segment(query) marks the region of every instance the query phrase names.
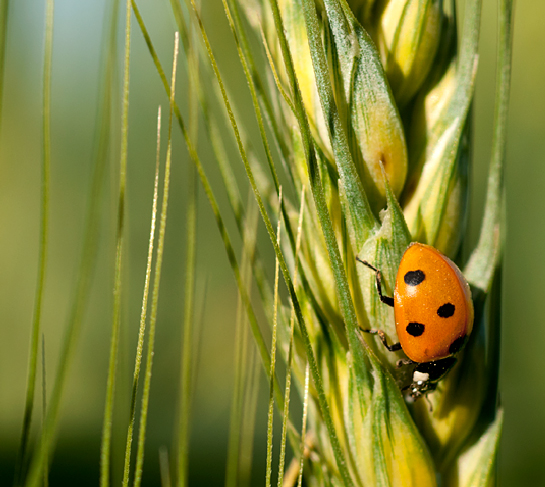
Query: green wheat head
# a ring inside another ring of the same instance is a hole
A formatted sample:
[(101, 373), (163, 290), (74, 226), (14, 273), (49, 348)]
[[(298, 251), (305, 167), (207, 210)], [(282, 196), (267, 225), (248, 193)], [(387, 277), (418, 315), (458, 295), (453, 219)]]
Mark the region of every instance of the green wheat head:
[[(479, 0), (467, 0), (461, 39), (457, 34), (456, 4), (437, 0), (244, 0), (244, 12), (262, 42), (271, 68), (268, 77), (271, 125), (296, 198), (283, 198), (285, 231), (280, 248), (298, 281), (295, 288), (297, 325), (293, 325), (292, 302), (281, 306), (275, 326), (280, 350), (304, 402), (309, 371), (308, 412), (302, 469), (308, 485), (424, 486), (429, 485), (493, 485), (502, 418), (497, 392), (501, 253), (503, 130), (509, 78), (500, 76), (498, 84), (495, 154), (491, 165), (486, 214), (478, 247), (469, 254), (464, 242), (468, 202), (471, 142), (471, 107), (476, 73), (481, 4)], [(432, 245), (457, 262), (471, 284), (476, 312), (475, 330), (458, 363), (429, 398), (407, 406), (399, 387), (407, 383), (406, 372), (394, 366), (404, 353), (390, 353), (373, 337), (360, 335), (358, 327), (384, 329), (390, 342), (397, 341), (392, 310), (379, 301), (374, 284), (374, 275), (356, 262), (356, 256), (374, 263), (382, 272), (387, 293), (391, 295), (400, 258), (411, 240)], [(509, 65), (510, 3), (503, 2), (499, 64)], [(259, 188), (274, 209), (279, 203), (269, 177)], [(295, 236), (299, 230), (301, 243), (296, 249)]]

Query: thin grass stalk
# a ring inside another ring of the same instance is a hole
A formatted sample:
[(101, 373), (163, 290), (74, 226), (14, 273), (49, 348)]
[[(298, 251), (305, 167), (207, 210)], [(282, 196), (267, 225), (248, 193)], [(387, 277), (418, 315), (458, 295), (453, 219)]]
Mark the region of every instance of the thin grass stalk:
[(189, 59), (190, 48), (192, 44), (191, 36), (192, 28), (187, 26), (185, 22), (184, 13), (182, 9), (182, 5), (180, 0), (170, 0), (170, 3), (182, 42), (182, 45), (187, 56), (187, 59)]
[[(45, 336), (42, 332), (42, 430), (44, 430), (46, 413), (47, 409), (47, 399), (46, 376), (46, 370), (45, 347)], [(49, 481), (49, 471), (48, 450), (44, 448), (43, 453), (43, 487), (48, 487)]]
[[(179, 408), (178, 467), (178, 487), (185, 487), (188, 483), (188, 460), (189, 452), (191, 393), (193, 335), (195, 287), (196, 245), (197, 199), (197, 182), (195, 168), (191, 163), (187, 165), (188, 176), (188, 184), (186, 220), (186, 270), (184, 308), (183, 335)], [(198, 113), (197, 98), (195, 94), (196, 88), (194, 78), (189, 78), (188, 98), (190, 117), (191, 137), (196, 147), (198, 138)], [(193, 43), (193, 36), (190, 37), (189, 69), (195, 73), (198, 80), (198, 59), (194, 52)]]
[[(252, 346), (252, 342), (250, 340), (248, 347), (250, 370), (249, 378), (246, 382), (246, 389), (244, 397), (243, 410), (243, 416), (244, 420), (242, 424), (239, 473), (240, 471), (238, 486), (243, 487), (251, 485), (251, 474), (253, 455), (253, 449), (255, 433), (255, 421), (257, 410), (260, 385), (260, 374), (261, 366), (258, 361), (255, 347)], [(247, 339), (249, 332), (246, 332)]]
[[(211, 141), (212, 147), (225, 188), (227, 192), (230, 206), (234, 216), (238, 232), (245, 242), (244, 236), (246, 232), (246, 223), (247, 213), (244, 207), (238, 186), (230, 162), (227, 157), (225, 148), (217, 125), (204, 104), (202, 109), (205, 113), (205, 121), (207, 125), (208, 135)], [(252, 249), (245, 247), (245, 252), (251, 252), (253, 256), (251, 262), (253, 272), (253, 276), (257, 285), (261, 300), (262, 306), (266, 314), (272, 310), (273, 293), (270, 285), (266, 277), (262, 260), (258, 248)], [(247, 208), (251, 208), (250, 204)]]
[(74, 293), (66, 332), (59, 356), (59, 364), (40, 441), (38, 450), (33, 457), (25, 486), (36, 487), (42, 478), (44, 451), (50, 451), (58, 421), (59, 411), (68, 373), (81, 327), (82, 318), (88, 301), (90, 286), (96, 260), (101, 209), (100, 203), (110, 142), (112, 90), (115, 63), (117, 55), (116, 43), (119, 0), (114, 0), (108, 23), (109, 27), (104, 44), (106, 53), (102, 87), (103, 93), (98, 119), (98, 127), (93, 160), (93, 173), (85, 225), (85, 232), (77, 280)]
[(307, 418), (308, 414), (309, 383), (309, 378), (310, 374), (308, 361), (307, 363), (305, 373), (305, 380), (303, 402), (302, 432), (301, 435), (300, 460), (299, 474), (297, 483), (298, 487), (302, 487), (302, 483), (304, 463), (306, 443)]
[(160, 469), (161, 487), (171, 487), (171, 483), (168, 452), (167, 447), (163, 446), (159, 450), (159, 461)]
[[(242, 27), (236, 1), (231, 3), (234, 13), (232, 17), (228, 6), (224, 2), (224, 7), (231, 29), (236, 41), (239, 54), (241, 61), (246, 68), (244, 72), (250, 88), (255, 111), (264, 148), (277, 193), (278, 193), (278, 180), (269, 145), (265, 132), (261, 110), (259, 106), (258, 99), (263, 103), (268, 120), (274, 133), (280, 139), (278, 128), (273, 113), (271, 104), (253, 60), (246, 36)], [(185, 22), (180, 0), (170, 0), (176, 22), (182, 34), (184, 49), (188, 49), (187, 33), (188, 29)], [(200, 87), (198, 87), (200, 101), (208, 128), (210, 138), (214, 139), (211, 119), (212, 115), (208, 109), (208, 105)], [(287, 150), (283, 144), (280, 151), (287, 157)], [(206, 58), (206, 51), (198, 50), (200, 55)], [(192, 8), (186, 0), (189, 9)], [(232, 177), (230, 181), (234, 184)], [(239, 35), (241, 43), (239, 45)], [(226, 190), (230, 190), (229, 185)]]
[(126, 18), (123, 91), (121, 137), (121, 147), (119, 169), (118, 208), (116, 246), (116, 253), (114, 271), (112, 326), (107, 385), (102, 435), (100, 469), (100, 487), (108, 487), (110, 482), (110, 460), (115, 384), (121, 315), (121, 284), (124, 237), (126, 177), (127, 171), (128, 137), (129, 82), (130, 62), (131, 7), (130, 0), (126, 1)]
[(295, 114), (295, 107), (291, 99), (281, 83), (278, 75), (278, 71), (276, 67), (264, 32), (262, 26), (260, 26), (260, 32), (262, 41), (270, 68), (274, 78), (275, 84), (281, 95), (293, 114)]
[(3, 93), (4, 89), (5, 59), (6, 44), (8, 24), (9, 0), (1, 0), (0, 3), (0, 128), (1, 128), (3, 116)]
[[(187, 34), (188, 36), (187, 57), (188, 71), (192, 74), (188, 78), (188, 102), (189, 110), (190, 134), (194, 142), (196, 149), (198, 146), (198, 120), (199, 98), (198, 93), (199, 91), (200, 69), (198, 43), (198, 33), (192, 24), (190, 30)], [(201, 7), (200, 0), (197, 0), (197, 8), (200, 13)], [(193, 169), (192, 165), (188, 165)]]
[[(278, 258), (275, 258), (275, 265), (274, 295), (273, 302), (273, 324), (272, 333), (271, 356), (271, 364), (269, 376), (269, 399), (268, 412), (267, 435), (267, 455), (266, 478), (266, 486), (270, 487), (271, 483), (272, 465), (273, 429), (274, 407), (274, 385), (277, 335), (278, 292), (279, 276), (279, 267)], [(276, 236), (277, 245), (280, 245), (281, 218), (282, 198), (282, 185), (279, 189), (278, 214), (278, 220)]]
[[(49, 224), (50, 178), (51, 152), (51, 74), (53, 39), (54, 0), (47, 0), (46, 7), (43, 76), (43, 101), (42, 128), (43, 132), (42, 149), (41, 180), (41, 204), (40, 227), (39, 256), (37, 282), (36, 286), (29, 358), (25, 407), (23, 419), (20, 447), (16, 461), (16, 485), (21, 484), (23, 477), (24, 462), (26, 455), (26, 451), (29, 440), (35, 393), (42, 306), (46, 276)], [(4, 55), (4, 46), (0, 46), (2, 59)], [(3, 58), (0, 68), (3, 68)], [(2, 93), (0, 87), (0, 98)]]
[[(248, 217), (242, 204), (240, 194), (231, 165), (227, 158), (219, 130), (214, 120), (207, 121), (209, 130), (209, 135), (214, 153), (223, 182), (228, 194), (229, 203), (234, 215), (238, 231), (244, 242), (245, 228), (245, 221)], [(267, 279), (260, 253), (258, 248), (252, 249), (246, 247), (245, 252), (252, 252), (253, 257), (251, 261), (253, 277), (257, 285), (261, 300), (261, 303), (266, 315), (272, 311), (273, 294), (270, 283)], [(273, 318), (268, 316), (269, 320)]]
[[(287, 418), (289, 417), (289, 411), (291, 384), (291, 374), (293, 355), (293, 337), (295, 321), (295, 312), (292, 307), (290, 318), (290, 334), (286, 375), (286, 379), (284, 399), (283, 422), (281, 442), (280, 457), (278, 471), (278, 487), (282, 487), (284, 479), (284, 473), (286, 449)], [(301, 202), (299, 212), (294, 263), (295, 261), (294, 278), (294, 287), (297, 288), (298, 280), (298, 260), (301, 243), (301, 239), (305, 200), (305, 192), (306, 188), (303, 184), (300, 200)]]
[(175, 37), (169, 108), (169, 120), (167, 154), (166, 159), (159, 233), (154, 274), (154, 284), (153, 288), (146, 362), (145, 380), (141, 408), (136, 468), (135, 472), (134, 487), (139, 487), (141, 482), (144, 457), (144, 450), (152, 371), (157, 314), (160, 282), (163, 256), (169, 193), (170, 176), (172, 153), (172, 132), (175, 92), (176, 76), (179, 41), (179, 35), (176, 31)]
[(160, 156), (161, 118), (161, 108), (159, 105), (157, 119), (157, 132), (156, 155), (154, 186), (149, 242), (143, 295), (139, 330), (133, 378), (133, 383), (127, 435), (122, 485), (128, 487), (130, 470), (131, 451), (136, 411), (136, 399), (141, 367), (145, 334), (148, 303), (149, 292), (155, 235), (159, 180)]
[[(342, 477), (346, 484), (351, 486), (352, 484), (340, 444), (334, 428), (321, 377), (306, 327), (305, 321), (296, 295), (288, 268), (281, 249), (276, 243), (275, 234), (270, 220), (266, 211), (252, 172), (234, 115), (205, 30), (199, 15), (195, 11), (195, 18), (199, 25), (214, 72), (219, 85), (232, 127), (236, 137), (239, 150), (250, 184), (253, 190), (263, 219), (276, 254), (278, 257), (281, 270), (295, 308), (297, 317), (314, 381), (317, 389), (320, 407), (333, 447), (334, 454)], [(303, 126), (306, 122), (306, 131), (304, 131), (303, 141), (306, 157), (310, 158), (311, 172), (314, 185), (313, 190), (319, 191), (319, 185), (315, 183), (318, 175), (313, 173), (316, 169), (316, 161), (314, 152), (309, 150), (311, 143), (310, 131), (302, 103), (300, 94), (296, 97), (298, 112), (301, 116), (300, 120)], [(275, 7), (274, 16), (278, 31), (282, 31), (280, 15), (278, 9), (278, 5), (274, 2)], [(285, 58), (290, 56), (287, 46), (287, 40), (283, 37), (283, 50)], [(292, 66), (292, 76), (294, 92), (298, 93), (297, 84)], [(355, 339), (355, 315), (354, 318), (353, 327), (347, 326)], [(319, 200), (321, 204), (325, 203), (322, 194)], [(338, 273), (343, 273), (343, 269), (337, 269)], [(191, 0), (193, 7), (195, 0)]]
[[(235, 324), (235, 367), (233, 393), (231, 403), (228, 447), (225, 483), (226, 487), (234, 487), (239, 486), (241, 449), (243, 420), (244, 416), (244, 385), (247, 384), (252, 371), (247, 327), (248, 321), (244, 309), (242, 298), (239, 293), (237, 300), (237, 308)], [(257, 228), (257, 209), (250, 205), (246, 218), (241, 265), (242, 276), (249, 289), (251, 275), (251, 267), (250, 262), (254, 257)], [(249, 201), (252, 194), (248, 194)]]
[(191, 396), (195, 398), (196, 392), (196, 386), (197, 382), (196, 380), (198, 372), (198, 363), (202, 346), (204, 319), (207, 302), (208, 280), (204, 279), (201, 291), (195, 294), (198, 296), (197, 302), (201, 301), (195, 306), (197, 310), (195, 314), (195, 320), (196, 325), (194, 328), (194, 335), (193, 339), (194, 343), (194, 348), (192, 358), (192, 362), (191, 369), (192, 367), (191, 384)]
[[(239, 473), (239, 466), (241, 435), (241, 430), (243, 422), (243, 387), (247, 376), (248, 364), (248, 354), (246, 349), (248, 342), (244, 326), (245, 322), (242, 311), (242, 300), (239, 295), (237, 302), (237, 311), (235, 323), (235, 368), (233, 392), (231, 402), (230, 418), (225, 480), (225, 487), (234, 487), (238, 485)], [(243, 265), (243, 274), (245, 274)]]

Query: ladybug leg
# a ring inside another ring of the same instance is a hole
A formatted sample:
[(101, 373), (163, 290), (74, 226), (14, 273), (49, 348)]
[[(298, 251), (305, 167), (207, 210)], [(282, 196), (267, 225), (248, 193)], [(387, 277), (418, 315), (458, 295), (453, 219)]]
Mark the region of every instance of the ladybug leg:
[(379, 296), (381, 301), (385, 304), (389, 306), (394, 307), (394, 299), (391, 297), (383, 295), (381, 287), (382, 276), (380, 271), (365, 260), (362, 260), (358, 257), (356, 257), (357, 260), (375, 272), (376, 280), (376, 285)]
[(429, 398), (428, 399), (428, 394), (425, 394), (424, 397), (428, 405), (429, 411), (431, 414), (433, 411), (433, 406)]
[(416, 364), (418, 362), (415, 362), (409, 359), (401, 359), (396, 362), (396, 367), (399, 368), (403, 366), (408, 365)]
[(390, 352), (394, 352), (400, 350), (401, 350), (401, 345), (399, 342), (391, 345), (388, 344), (387, 339), (383, 331), (374, 329), (359, 329), (363, 332), (364, 332), (376, 335), (378, 335), (383, 344)]

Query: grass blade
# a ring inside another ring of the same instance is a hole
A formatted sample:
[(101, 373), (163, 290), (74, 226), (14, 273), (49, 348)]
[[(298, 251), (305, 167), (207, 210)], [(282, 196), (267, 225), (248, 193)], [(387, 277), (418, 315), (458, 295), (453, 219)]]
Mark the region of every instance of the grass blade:
[[(506, 154), (507, 130), (507, 120), (510, 90), (513, 34), (513, 0), (501, 0), (499, 5), (498, 28), (497, 73), (494, 124), (494, 131), (485, 207), (481, 232), (478, 243), (469, 260), (465, 270), (466, 275), (473, 288), (476, 301), (476, 310), (485, 315), (485, 333), (486, 347), (488, 351), (485, 364), (486, 390), (485, 400), (481, 412), (480, 422), (495, 421), (489, 430), (496, 429), (494, 433), (487, 432), (470, 448), (484, 457), (486, 462), (492, 466), (496, 457), (501, 430), (503, 411), (498, 408), (498, 387), (501, 346), (502, 260), (504, 232), (505, 204), (504, 169)], [(471, 460), (471, 449), (469, 455), (466, 451), (460, 458), (458, 467), (466, 485), (477, 485), (479, 481), (493, 482), (494, 470), (491, 466), (487, 469), (478, 468)]]
[[(278, 487), (282, 487), (284, 478), (284, 472), (286, 449), (287, 420), (289, 416), (290, 393), (291, 387), (291, 371), (293, 356), (293, 338), (295, 319), (295, 310), (292, 308), (290, 319), (290, 334), (286, 375), (286, 379), (284, 400), (283, 423), (281, 443), (280, 458), (278, 470)], [(294, 271), (294, 287), (297, 287), (298, 269), (298, 260), (301, 243), (305, 198), (305, 186), (303, 186), (300, 199), (301, 203), (299, 212), (298, 227), (296, 241), (295, 259), (294, 260), (296, 267)]]
[(257, 410), (260, 381), (260, 365), (251, 341), (248, 345), (251, 347), (249, 351), (250, 357), (248, 361), (250, 365), (250, 375), (247, 384), (243, 407), (243, 415), (244, 421), (242, 425), (240, 454), (239, 483), (239, 487), (246, 487), (251, 485), (251, 469), (252, 465), (255, 421)]
[(513, 7), (512, 0), (501, 0), (499, 15), (499, 35), (497, 61), (498, 77), (497, 81), (492, 151), (485, 208), (481, 232), (477, 246), (470, 258), (465, 271), (466, 277), (475, 287), (483, 292), (488, 292), (492, 284), (494, 272), (501, 257), (502, 235), (502, 225), (504, 208), (504, 167), (507, 137), (507, 122), (511, 77), (512, 40), (513, 34), (512, 11)]
[(156, 167), (155, 167), (154, 190), (148, 252), (143, 295), (139, 330), (133, 379), (133, 383), (126, 444), (124, 470), (122, 484), (125, 487), (129, 484), (131, 449), (135, 419), (136, 405), (136, 399), (141, 366), (146, 324), (148, 302), (150, 279), (152, 263), (156, 221), (158, 195), (160, 156), (161, 107), (159, 105), (157, 123)]
[[(45, 337), (42, 332), (42, 431), (45, 425), (45, 420), (47, 408), (47, 400), (46, 377), (46, 371), (45, 348)], [(48, 487), (49, 468), (48, 461), (48, 450), (44, 448), (43, 453), (43, 486)]]
[(301, 437), (300, 456), (300, 460), (299, 475), (297, 485), (298, 487), (302, 487), (302, 483), (304, 462), (305, 455), (306, 441), (307, 417), (308, 413), (309, 385), (309, 379), (310, 373), (308, 361), (305, 372), (305, 380), (303, 402), (303, 409), (302, 430)]
[(121, 136), (121, 149), (119, 167), (118, 212), (114, 277), (112, 325), (109, 364), (104, 415), (102, 435), (100, 469), (100, 487), (108, 487), (110, 482), (110, 458), (112, 431), (112, 422), (115, 386), (115, 376), (119, 343), (121, 296), (121, 273), (123, 253), (124, 237), (125, 208), (126, 174), (127, 170), (129, 87), (130, 53), (131, 9), (130, 0), (126, 1), (126, 20), (123, 91)]
[(9, 0), (1, 0), (0, 3), (0, 126), (1, 128), (3, 109), (3, 98), (5, 57), (8, 21), (9, 5)]
[[(274, 405), (274, 386), (277, 333), (277, 320), (278, 298), (279, 264), (277, 256), (275, 263), (274, 299), (273, 307), (273, 325), (271, 351), (271, 363), (269, 377), (270, 378), (269, 391), (268, 421), (267, 426), (267, 456), (266, 479), (266, 486), (270, 487), (271, 483), (272, 463), (272, 453)], [(278, 213), (278, 220), (276, 237), (278, 247), (280, 244), (281, 217), (282, 199), (282, 186), (279, 190)]]
[(163, 446), (159, 450), (160, 478), (161, 476), (161, 487), (170, 487), (171, 483), (169, 465), (169, 461), (168, 452), (167, 448)]
[[(181, 381), (179, 405), (178, 468), (178, 487), (185, 487), (188, 483), (188, 462), (190, 429), (189, 425), (192, 385), (192, 364), (194, 308), (195, 282), (196, 250), (197, 194), (197, 182), (195, 169), (192, 164), (188, 164), (188, 185), (186, 235), (186, 272), (184, 305), (183, 344), (181, 370)], [(198, 112), (196, 92), (197, 87), (190, 76), (189, 87), (190, 127), (194, 128), (191, 137), (195, 144), (197, 143)], [(198, 59), (192, 44), (193, 37), (190, 37), (189, 68), (198, 76)]]
[(264, 32), (261, 26), (260, 32), (262, 41), (269, 64), (277, 88), (282, 97), (291, 111), (295, 114), (295, 108), (291, 99), (285, 90), (280, 80), (276, 66), (274, 61)]
[[(47, 0), (46, 7), (45, 36), (43, 75), (43, 117), (42, 121), (43, 135), (42, 147), (41, 212), (38, 274), (37, 280), (29, 357), (25, 406), (20, 447), (16, 463), (16, 484), (20, 484), (23, 478), (24, 460), (28, 443), (32, 418), (36, 381), (36, 374), (40, 333), (41, 313), (46, 274), (49, 224), (50, 164), (51, 154), (51, 76), (54, 10), (54, 0)], [(1, 68), (3, 81), (3, 66), (4, 48), (2, 44), (2, 63)], [(1, 18), (4, 22), (3, 36), (5, 40), (5, 18)], [(3, 7), (7, 10), (7, 2)], [(0, 99), (2, 94), (0, 87)]]
[(159, 291), (164, 245), (169, 192), (170, 173), (172, 150), (172, 132), (175, 92), (176, 75), (179, 41), (179, 36), (176, 31), (175, 39), (169, 109), (168, 143), (166, 160), (159, 234), (156, 258), (156, 264), (154, 272), (154, 284), (153, 289), (146, 363), (145, 380), (142, 402), (140, 419), (137, 458), (134, 483), (134, 487), (139, 487), (141, 482), (144, 456), (144, 448), (151, 381), (154, 347), (155, 332), (157, 315)]

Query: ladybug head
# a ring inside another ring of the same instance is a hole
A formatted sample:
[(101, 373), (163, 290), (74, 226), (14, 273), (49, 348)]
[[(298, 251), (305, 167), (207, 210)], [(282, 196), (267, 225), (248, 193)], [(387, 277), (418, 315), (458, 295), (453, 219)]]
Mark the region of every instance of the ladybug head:
[(457, 360), (456, 358), (451, 356), (440, 360), (429, 362), (420, 363), (414, 368), (412, 381), (410, 385), (406, 386), (403, 390), (408, 390), (408, 395), (414, 400), (416, 400), (427, 393), (435, 390), (439, 381), (442, 379), (455, 364)]

